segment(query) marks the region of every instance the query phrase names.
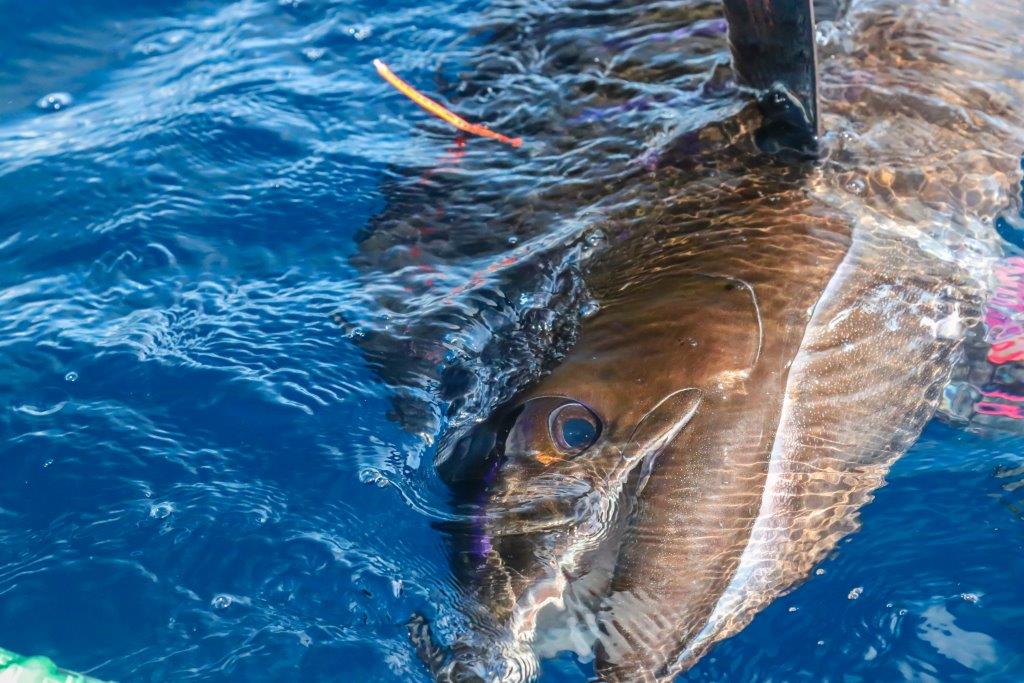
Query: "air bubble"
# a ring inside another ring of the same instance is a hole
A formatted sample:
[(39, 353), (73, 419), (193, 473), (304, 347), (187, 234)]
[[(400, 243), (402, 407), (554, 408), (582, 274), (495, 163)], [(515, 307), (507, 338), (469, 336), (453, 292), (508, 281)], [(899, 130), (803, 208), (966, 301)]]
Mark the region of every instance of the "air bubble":
[(166, 518), (172, 514), (174, 510), (173, 504), (169, 502), (162, 502), (150, 506), (149, 517), (157, 519), (162, 519)]
[(834, 23), (830, 21), (822, 21), (817, 24), (815, 35), (815, 41), (819, 47), (826, 47), (837, 42), (840, 36), (840, 32)]
[(373, 31), (368, 27), (363, 26), (359, 27), (349, 27), (348, 32), (356, 41), (361, 41), (370, 36)]
[(302, 50), (303, 55), (309, 62), (314, 62), (322, 58), (325, 53), (325, 48), (307, 47)]
[(856, 600), (862, 595), (864, 590), (863, 587), (856, 587), (851, 590), (847, 596), (849, 600)]
[(384, 488), (388, 486), (390, 482), (388, 480), (383, 474), (376, 470), (371, 468), (367, 468), (359, 471), (359, 480), (365, 484), (373, 484), (380, 488)]
[(863, 179), (855, 178), (846, 183), (846, 190), (851, 193), (860, 196), (866, 192), (867, 186)]
[(76, 382), (78, 379), (78, 373), (74, 371), (69, 371), (64, 377), (65, 381), (72, 383)]
[(39, 99), (36, 103), (37, 108), (46, 111), (58, 111), (69, 106), (73, 103), (73, 98), (68, 92), (55, 92), (46, 95)]
[(217, 594), (211, 601), (211, 605), (214, 609), (221, 610), (227, 609), (232, 604), (233, 600), (228, 594)]

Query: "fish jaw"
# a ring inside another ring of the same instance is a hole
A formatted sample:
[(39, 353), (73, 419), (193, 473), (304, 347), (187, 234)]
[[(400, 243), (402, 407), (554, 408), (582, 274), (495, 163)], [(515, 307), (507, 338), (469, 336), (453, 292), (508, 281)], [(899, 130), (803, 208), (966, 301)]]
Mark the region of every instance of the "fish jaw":
[(516, 682), (533, 680), (539, 666), (532, 646), (538, 631), (548, 615), (564, 615), (571, 610), (569, 595), (577, 580), (590, 577), (598, 556), (613, 557), (618, 534), (619, 496), (612, 500), (607, 491), (592, 489), (576, 495), (560, 514), (561, 522), (533, 520), (517, 505), (518, 517), (493, 515), (485, 520), (482, 561), (476, 570), (470, 617), (474, 627), (454, 644), (450, 672), (438, 680), (478, 680), (456, 676), (479, 675), (479, 680)]

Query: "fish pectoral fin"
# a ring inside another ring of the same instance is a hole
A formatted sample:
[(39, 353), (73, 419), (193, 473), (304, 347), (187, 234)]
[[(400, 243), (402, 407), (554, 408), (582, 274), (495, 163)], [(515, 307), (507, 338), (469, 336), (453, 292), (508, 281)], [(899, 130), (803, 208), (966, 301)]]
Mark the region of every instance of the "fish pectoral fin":
[(624, 460), (630, 463), (656, 455), (681, 432), (696, 414), (705, 394), (700, 389), (687, 388), (673, 392), (664, 398), (644, 415), (634, 430), (622, 452)]

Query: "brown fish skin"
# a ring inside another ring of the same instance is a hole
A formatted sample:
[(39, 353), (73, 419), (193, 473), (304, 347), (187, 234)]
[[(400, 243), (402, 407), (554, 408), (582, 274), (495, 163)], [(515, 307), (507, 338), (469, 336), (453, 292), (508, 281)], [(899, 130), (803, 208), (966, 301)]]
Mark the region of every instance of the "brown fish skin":
[[(794, 193), (785, 193), (773, 202), (788, 209), (723, 215), (714, 229), (678, 239), (665, 265), (654, 262), (651, 276), (602, 301), (602, 310), (583, 326), (580, 342), (562, 364), (513, 403), (524, 406), (544, 397), (560, 397), (586, 405), (602, 422), (601, 440), (576, 457), (552, 457), (546, 414), (520, 414), (505, 447), (505, 461), (491, 489), (484, 516), (492, 551), (480, 574), (489, 591), (478, 595), (502, 638), (488, 645), (521, 673), (533, 670), (528, 647), (542, 606), (561, 606), (570, 580), (587, 572), (588, 558), (610, 543), (616, 560), (597, 610), (598, 674), (605, 680), (663, 680), (694, 663), (712, 643), (741, 628), (757, 609), (808, 572), (855, 524), (854, 513), (870, 496), (891, 463), (911, 443), (931, 414), (964, 326), (977, 316), (977, 303), (955, 263), (928, 272), (891, 266), (894, 252), (912, 260), (925, 257), (913, 242), (876, 235), (862, 240), (847, 222), (814, 208)], [(700, 403), (667, 445), (655, 439), (631, 444), (632, 434), (658, 404), (680, 390), (699, 391)]]
[[(966, 328), (975, 322), (986, 288), (984, 261), (999, 251), (987, 220), (1007, 204), (1017, 181), (1024, 123), (1004, 98), (1024, 95), (1013, 47), (999, 42), (999, 32), (1024, 20), (1024, 8), (988, 3), (969, 17), (938, 2), (916, 7), (865, 1), (852, 14), (851, 45), (826, 62), (822, 108), (827, 128), (841, 135), (824, 165), (804, 178), (788, 177), (775, 167), (711, 161), (697, 181), (658, 180), (641, 227), (588, 276), (602, 310), (584, 324), (578, 344), (559, 367), (512, 402), (534, 406), (521, 429), (532, 438), (510, 438), (482, 515), (484, 535), (493, 541), (480, 571), (481, 629), (466, 638), (462, 662), (487, 658), (489, 677), (525, 681), (537, 670), (531, 649), (540, 610), (571, 598), (572, 582), (604, 555), (615, 559), (602, 567), (593, 608), (598, 675), (607, 680), (665, 680), (693, 665), (711, 646), (745, 626), (761, 608), (799, 581), (857, 525), (857, 514), (933, 413)], [(542, 404), (528, 401), (557, 396), (587, 406), (603, 422), (599, 440), (575, 457), (550, 458)], [(632, 443), (633, 433), (666, 398), (685, 390), (700, 392), (695, 412), (684, 402), (673, 438)], [(984, 51), (989, 71), (975, 70)]]
[[(810, 312), (849, 248), (849, 229), (838, 221), (798, 214), (781, 215), (776, 224), (718, 226), (715, 236), (695, 234), (674, 253), (688, 255), (603, 303), (602, 311), (584, 325), (580, 342), (566, 361), (514, 403), (529, 406), (517, 419), (505, 447), (505, 461), (491, 489), (485, 515), (492, 553), (482, 569), (489, 595), (481, 595), (491, 618), (511, 625), (503, 646), (521, 662), (542, 602), (560, 603), (568, 579), (587, 573), (589, 557), (603, 545), (621, 543), (621, 525), (628, 524), (623, 548), (610, 578), (611, 601), (605, 606), (608, 635), (602, 639), (602, 657), (617, 657), (628, 678), (659, 667), (665, 661), (633, 661), (634, 655), (657, 656), (657, 642), (682, 635), (679, 623), (703, 624), (732, 576), (756, 517), (768, 465), (764, 455), (775, 439), (790, 363), (799, 350)], [(551, 444), (546, 410), (558, 408), (566, 398), (589, 407), (603, 423), (599, 441), (577, 457), (560, 455)], [(674, 611), (672, 619), (625, 629), (621, 595), (631, 608), (650, 597), (651, 604), (630, 613), (648, 619), (651, 605), (686, 606), (686, 614)], [(690, 393), (696, 400), (671, 401), (682, 392)], [(800, 273), (792, 280), (778, 276)]]

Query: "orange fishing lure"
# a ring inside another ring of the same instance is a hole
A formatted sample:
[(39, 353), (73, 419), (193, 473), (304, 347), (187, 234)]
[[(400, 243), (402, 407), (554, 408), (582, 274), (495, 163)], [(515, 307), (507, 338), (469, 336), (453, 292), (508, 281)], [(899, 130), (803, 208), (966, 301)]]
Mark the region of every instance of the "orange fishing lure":
[(517, 148), (521, 146), (523, 140), (518, 137), (512, 138), (493, 131), (482, 125), (469, 122), (449, 110), (439, 103), (425, 96), (399, 77), (380, 59), (375, 59), (373, 63), (379, 75), (400, 92), (431, 114), (443, 120), (458, 129), (471, 134), (500, 141)]

